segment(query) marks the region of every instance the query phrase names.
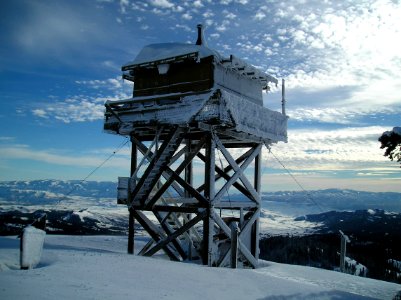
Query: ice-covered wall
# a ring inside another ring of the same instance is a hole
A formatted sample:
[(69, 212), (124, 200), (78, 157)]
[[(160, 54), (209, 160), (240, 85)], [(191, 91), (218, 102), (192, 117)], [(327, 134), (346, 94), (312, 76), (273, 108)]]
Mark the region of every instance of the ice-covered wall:
[(222, 90), (222, 97), (225, 106), (230, 113), (235, 123), (235, 130), (238, 131), (243, 132), (274, 141), (287, 141), (287, 121), (288, 117), (276, 111), (273, 111), (249, 101), (233, 93)]
[(236, 92), (241, 95), (248, 98), (248, 100), (252, 102), (261, 106), (263, 105), (262, 89), (262, 85), (258, 80), (254, 80), (250, 78), (240, 74), (240, 73), (225, 67), (220, 64), (216, 64), (214, 72), (214, 82), (216, 87), (230, 91)]

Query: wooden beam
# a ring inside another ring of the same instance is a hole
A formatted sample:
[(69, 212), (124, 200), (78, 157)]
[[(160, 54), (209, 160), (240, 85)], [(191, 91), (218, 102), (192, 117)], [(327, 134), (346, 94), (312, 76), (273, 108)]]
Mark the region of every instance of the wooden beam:
[[(149, 161), (150, 161), (152, 156), (154, 155), (152, 151), (141, 142), (137, 137), (133, 136), (132, 138), (141, 153), (145, 156), (146, 156)], [(177, 193), (182, 197), (184, 197), (184, 193), (180, 187), (177, 183), (173, 183), (172, 186)], [(166, 169), (162, 174), (162, 176), (166, 179), (167, 179), (171, 176), (167, 173)]]
[[(243, 231), (241, 231), (238, 239), (238, 243), (240, 251), (254, 268), (257, 268), (258, 264), (258, 260), (254, 257), (247, 247), (241, 242), (241, 236), (243, 233)], [(225, 234), (229, 237), (231, 236), (231, 230), (223, 220), (214, 212), (213, 211), (212, 217), (218, 226), (222, 229)], [(220, 262), (220, 266), (223, 266), (228, 258), (230, 257), (231, 249), (229, 249), (226, 254), (222, 261)], [(245, 227), (249, 224), (252, 224), (252, 220), (255, 215), (256, 215), (256, 211), (254, 215), (251, 219), (250, 218), (251, 223), (247, 223)], [(244, 228), (245, 233), (248, 230)]]
[[(135, 224), (135, 220), (133, 214), (131, 210), (129, 210), (129, 215), (128, 236), (128, 248), (127, 250), (128, 254), (134, 254), (134, 239), (135, 229), (134, 231)], [(136, 145), (132, 141), (131, 150), (131, 162), (130, 177), (132, 177), (134, 173), (137, 168), (137, 149)], [(128, 199), (129, 197), (128, 203), (130, 203), (131, 195), (129, 185), (128, 186)]]
[[(206, 137), (203, 137), (199, 142), (191, 151), (186, 157), (184, 160), (177, 168), (174, 172), (178, 175), (184, 170), (200, 150), (202, 148), (206, 141)], [(146, 203), (145, 204), (145, 208), (151, 208), (164, 193), (172, 183), (174, 180), (174, 176), (171, 176), (164, 184), (161, 188), (159, 188), (155, 195)], [(191, 186), (188, 182), (184, 180), (186, 183), (186, 187), (185, 189), (186, 193), (190, 193), (188, 186)]]
[(163, 239), (157, 242), (155, 246), (147, 251), (144, 255), (145, 256), (150, 256), (154, 254), (158, 251), (163, 248), (163, 249), (167, 247), (167, 246), (171, 241), (190, 229), (192, 227), (195, 225), (204, 218), (206, 214), (206, 210), (205, 210), (201, 212), (196, 216), (196, 217), (190, 220), (180, 228)]
[[(184, 197), (184, 193), (181, 189), (177, 184), (177, 183), (190, 192), (193, 197), (197, 199), (200, 203), (202, 207), (206, 207), (208, 204), (208, 202), (205, 197), (198, 192), (195, 188), (190, 185), (182, 178), (177, 174), (169, 167), (168, 168), (167, 166), (162, 175), (167, 181), (172, 175), (174, 178), (175, 182), (171, 183), (173, 187), (181, 197)], [(142, 142), (135, 138), (135, 142), (137, 145), (139, 150), (143, 153), (145, 153), (148, 149)], [(148, 155), (153, 156), (153, 152), (151, 150)]]
[[(158, 220), (162, 228), (163, 228), (167, 235), (168, 236), (172, 234), (173, 230), (172, 230), (170, 225), (165, 222), (158, 211), (154, 210), (156, 211), (153, 211), (154, 214)], [(184, 261), (185, 260), (187, 259), (187, 255), (180, 242), (177, 238), (176, 238), (171, 241), (173, 245)]]
[[(191, 186), (193, 186), (193, 161), (191, 160), (189, 164), (186, 166), (185, 171), (185, 181)], [(185, 154), (185, 158), (187, 158), (189, 157), (192, 150), (192, 141), (191, 139), (187, 139), (186, 141)], [(189, 198), (190, 196), (189, 190), (185, 189), (185, 197)], [(199, 153), (198, 151), (197, 155)]]
[(258, 145), (251, 155), (250, 155), (240, 167), (235, 161), (230, 154), (218, 140), (216, 143), (229, 163), (233, 168), (235, 172), (233, 175), (225, 184), (216, 195), (216, 200), (219, 200), (223, 195), (237, 179), (241, 180), (247, 189), (252, 195), (254, 201), (259, 203), (259, 196), (256, 192), (253, 187), (249, 182), (243, 172), (248, 166), (258, 153), (262, 145)]
[[(136, 210), (132, 210), (134, 216), (142, 226), (156, 242), (160, 241), (162, 237), (160, 235), (158, 228), (140, 211)], [(161, 247), (170, 258), (170, 259), (175, 261), (179, 261), (179, 257), (174, 253), (172, 251), (167, 245), (163, 245), (163, 247)]]
[[(249, 157), (249, 155), (253, 152), (253, 148), (251, 148), (235, 160), (236, 163), (239, 164)], [(232, 170), (233, 168), (233, 166), (231, 165), (227, 165), (223, 170), (224, 173), (226, 174)], [(204, 155), (200, 153), (199, 152), (198, 157), (205, 162), (206, 160)], [(204, 184), (199, 187), (196, 189), (200, 192), (204, 190), (205, 185)], [(222, 177), (219, 173), (216, 177), (218, 179)], [(235, 148), (237, 148), (236, 146)]]
[(164, 205), (155, 205), (152, 207), (147, 209), (142, 207), (137, 207), (138, 209), (146, 211), (157, 211), (168, 212), (187, 213), (198, 213), (201, 208), (192, 206), (182, 206)]
[(207, 214), (203, 221), (204, 229), (204, 235), (203, 237), (204, 249), (208, 251), (204, 251), (204, 256), (208, 255), (204, 259), (204, 264), (207, 259), (207, 265), (210, 267), (216, 263), (212, 259), (213, 247), (214, 223), (210, 213), (214, 210), (213, 207), (215, 199), (215, 142), (213, 137), (211, 134), (206, 137), (208, 137), (205, 147), (205, 154), (206, 158), (205, 167), (205, 189), (204, 194), (209, 203), (207, 210)]
[(231, 260), (230, 264), (231, 268), (237, 268), (238, 254), (238, 227), (236, 223), (234, 222), (232, 222), (231, 227)]
[[(216, 181), (216, 183), (219, 179), (223, 178), (227, 180), (229, 180), (231, 176), (227, 174), (229, 173), (228, 172), (232, 170), (232, 166), (228, 166), (223, 169), (222, 169), (216, 165), (215, 166), (215, 171), (217, 172)], [(249, 198), (252, 197), (248, 190), (239, 183), (238, 182), (234, 182), (233, 186), (239, 191)], [(206, 162), (206, 158), (203, 154), (199, 152), (197, 155), (202, 161)], [(203, 190), (205, 185), (202, 185), (197, 189), (198, 191)], [(246, 157), (245, 156), (242, 160), (238, 160), (237, 164), (238, 163), (242, 162)]]
[(257, 208), (258, 206), (258, 204), (252, 201), (216, 201), (215, 205), (214, 206), (215, 208), (228, 209), (235, 209), (235, 210), (247, 208)]

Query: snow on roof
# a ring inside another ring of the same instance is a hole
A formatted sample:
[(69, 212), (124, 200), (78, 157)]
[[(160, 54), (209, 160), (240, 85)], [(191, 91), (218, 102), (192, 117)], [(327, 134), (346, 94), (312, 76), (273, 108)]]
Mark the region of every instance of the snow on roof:
[(157, 61), (167, 60), (178, 56), (182, 56), (187, 55), (193, 53), (197, 53), (197, 58), (206, 58), (204, 57), (214, 56), (220, 59), (220, 55), (215, 51), (207, 47), (201, 45), (197, 45), (180, 43), (160, 43), (158, 44), (153, 44), (146, 46), (142, 49), (134, 60), (123, 65), (123, 68), (128, 67), (134, 65), (145, 64), (150, 62)]

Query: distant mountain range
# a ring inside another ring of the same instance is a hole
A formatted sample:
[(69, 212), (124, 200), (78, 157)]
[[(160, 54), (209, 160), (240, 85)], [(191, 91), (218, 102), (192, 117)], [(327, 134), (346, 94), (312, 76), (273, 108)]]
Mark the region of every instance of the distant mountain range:
[[(333, 210), (350, 210), (379, 209), (394, 212), (401, 212), (401, 193), (387, 192), (382, 192), (378, 193), (361, 191), (334, 189), (325, 189), (327, 190), (306, 191), (298, 191), (266, 192), (262, 193), (263, 207), (267, 209), (278, 211), (296, 216), (311, 213), (320, 213)], [(71, 201), (79, 201), (81, 205), (92, 204), (104, 205), (106, 198), (109, 205), (116, 203), (117, 187), (117, 182), (107, 182), (68, 180), (69, 181), (55, 180), (36, 180), (32, 181), (6, 181), (0, 182), (0, 207), (6, 205), (47, 205), (59, 203), (71, 203)], [(244, 196), (230, 193), (230, 199), (236, 199)]]
[[(351, 242), (347, 248), (351, 257), (367, 268), (369, 277), (401, 283), (399, 276), (399, 268), (392, 268), (387, 261), (401, 261), (399, 242), (401, 238), (401, 193), (378, 193), (331, 189), (305, 192), (278, 192), (262, 194), (263, 206), (260, 219), (261, 246), (261, 257), (273, 261), (297, 264), (302, 264), (332, 269), (338, 267), (339, 229), (349, 235)], [(128, 211), (126, 205), (116, 205), (117, 186), (116, 182), (37, 180), (35, 181), (16, 181), (0, 182), (0, 235), (18, 235), (26, 225), (31, 224), (37, 215), (47, 213), (46, 232), (54, 234), (85, 235), (101, 234), (106, 235), (127, 235)], [(230, 194), (229, 199), (233, 201), (239, 200), (243, 196), (236, 194)], [(137, 223), (136, 231), (142, 235), (142, 230)]]
[[(116, 194), (117, 184), (112, 182), (41, 180), (33, 181), (14, 181), (0, 182), (0, 234), (15, 234), (25, 225), (30, 223), (34, 217), (35, 213), (46, 212), (48, 216), (48, 230), (55, 233), (98, 234), (125, 234), (127, 229), (128, 213), (126, 205), (116, 205)], [(357, 224), (373, 232), (376, 226), (382, 233), (391, 232), (392, 225), (399, 229), (401, 205), (401, 193), (377, 193), (330, 189), (307, 192), (278, 192), (262, 194), (263, 208), (261, 215), (261, 234), (268, 236), (281, 235), (298, 235), (316, 233), (338, 232), (338, 229), (346, 230), (351, 229)], [(229, 198), (234, 201), (239, 199), (242, 195), (232, 194)]]

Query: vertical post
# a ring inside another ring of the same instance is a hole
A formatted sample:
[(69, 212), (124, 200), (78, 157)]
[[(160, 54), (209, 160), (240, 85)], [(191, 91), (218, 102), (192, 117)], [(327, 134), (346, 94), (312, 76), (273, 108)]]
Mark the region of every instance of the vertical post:
[(255, 157), (255, 166), (254, 183), (254, 187), (255, 189), (258, 193), (260, 196), (261, 188), (261, 161), (262, 163), (261, 156), (261, 150), (259, 150), (259, 154)]
[(346, 243), (350, 241), (347, 235), (346, 235), (340, 230), (339, 230), (341, 237), (341, 245), (340, 262), (340, 270), (341, 272), (345, 272), (345, 266), (346, 248)]
[[(193, 186), (193, 165), (192, 160), (187, 166), (185, 169), (185, 180), (189, 185)], [(191, 146), (192, 142), (191, 139), (187, 139), (186, 143), (187, 147), (187, 150), (185, 154), (185, 159), (187, 159), (191, 150)], [(186, 198), (190, 197), (190, 195), (189, 191), (185, 190), (185, 196)]]
[[(262, 149), (261, 147), (257, 156), (256, 156), (254, 161), (255, 163), (254, 183), (254, 187), (259, 196), (260, 196), (261, 192), (261, 175), (262, 165), (261, 167), (262, 161)], [(259, 216), (252, 227), (252, 239), (251, 252), (252, 254), (255, 258), (257, 261), (259, 258), (259, 226), (260, 228)], [(260, 212), (261, 203), (257, 203), (257, 208)]]
[[(185, 181), (191, 186), (193, 186), (193, 164), (191, 159), (191, 162), (186, 166), (184, 175), (185, 177)], [(185, 159), (187, 159), (191, 150), (192, 140), (188, 138), (186, 142), (187, 149), (185, 153)], [(192, 260), (192, 250), (193, 246), (192, 239), (189, 239), (188, 246), (188, 251), (187, 255), (189, 260)], [(184, 193), (184, 197), (186, 198), (190, 198), (191, 196), (190, 192), (186, 189), (185, 189)], [(186, 214), (187, 220), (190, 221), (191, 219), (191, 214)], [(190, 231), (188, 231), (188, 234), (191, 235)]]
[(230, 227), (231, 231), (231, 261), (230, 266), (235, 269), (237, 268), (238, 254), (238, 234), (239, 232), (238, 227), (236, 222), (232, 222)]
[[(134, 253), (134, 234), (135, 220), (133, 214), (133, 208), (129, 208), (129, 215), (128, 236), (128, 247), (127, 251), (129, 255)], [(132, 177), (137, 167), (137, 147), (131, 138), (131, 161), (130, 176)], [(129, 187), (128, 192), (128, 197), (131, 198), (131, 190)]]
[(207, 209), (207, 215), (204, 220), (203, 225), (203, 243), (204, 247), (203, 260), (203, 264), (210, 266), (214, 266), (213, 258), (215, 253), (213, 253), (213, 248), (214, 222), (211, 216), (212, 211), (214, 208), (215, 185), (215, 142), (211, 133), (209, 135), (207, 142), (205, 145), (205, 154), (206, 158), (205, 167), (205, 197), (209, 202), (209, 206)]
[(286, 115), (285, 106), (286, 101), (285, 98), (285, 81), (286, 80), (282, 79), (282, 114), (285, 115)]

